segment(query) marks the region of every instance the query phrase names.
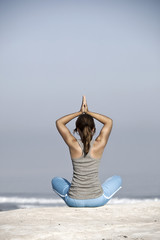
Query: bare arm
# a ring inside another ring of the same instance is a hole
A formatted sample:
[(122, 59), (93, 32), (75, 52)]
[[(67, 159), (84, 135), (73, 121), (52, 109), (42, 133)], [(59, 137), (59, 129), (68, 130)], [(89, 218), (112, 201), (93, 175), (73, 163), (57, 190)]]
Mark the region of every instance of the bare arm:
[(112, 119), (104, 115), (97, 113), (92, 112), (88, 110), (87, 102), (85, 96), (83, 97), (84, 107), (84, 112), (90, 115), (97, 120), (103, 124), (103, 126), (98, 137), (96, 139), (97, 142), (99, 142), (99, 144), (101, 147), (103, 149), (107, 143), (110, 133), (112, 129), (113, 122)]
[(80, 111), (73, 113), (67, 115), (60, 118), (56, 121), (56, 126), (59, 132), (66, 143), (69, 147), (72, 147), (74, 143), (75, 139), (76, 141), (75, 137), (74, 137), (66, 126), (66, 124), (83, 113), (84, 111), (84, 98), (83, 96), (82, 103)]
[(96, 141), (100, 142), (101, 143), (101, 147), (102, 145), (104, 148), (107, 143), (109, 136), (111, 132), (113, 123), (112, 119), (106, 116), (101, 114), (88, 111), (86, 113), (90, 115), (97, 120), (103, 124), (103, 126), (98, 137), (97, 136)]
[(56, 121), (56, 126), (59, 132), (64, 140), (68, 146), (71, 146), (73, 142), (75, 139), (75, 137), (74, 137), (66, 126), (66, 124), (72, 120), (73, 119), (82, 114), (82, 112), (78, 111), (80, 112), (76, 112), (62, 117)]

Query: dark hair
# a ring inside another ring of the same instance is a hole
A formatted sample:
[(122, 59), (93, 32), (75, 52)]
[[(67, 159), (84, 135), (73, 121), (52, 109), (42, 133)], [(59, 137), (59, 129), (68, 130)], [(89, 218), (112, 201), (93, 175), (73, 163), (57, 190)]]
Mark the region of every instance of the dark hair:
[[(84, 113), (86, 114), (81, 114), (77, 119), (76, 123), (76, 127), (74, 131), (78, 132), (77, 131), (78, 128), (80, 130), (82, 134), (80, 135), (81, 137), (81, 139), (84, 145), (84, 154), (86, 155), (89, 151), (90, 146), (90, 142), (92, 139), (93, 133), (95, 132), (95, 125), (93, 117), (88, 114)], [(94, 129), (94, 132), (93, 131)]]

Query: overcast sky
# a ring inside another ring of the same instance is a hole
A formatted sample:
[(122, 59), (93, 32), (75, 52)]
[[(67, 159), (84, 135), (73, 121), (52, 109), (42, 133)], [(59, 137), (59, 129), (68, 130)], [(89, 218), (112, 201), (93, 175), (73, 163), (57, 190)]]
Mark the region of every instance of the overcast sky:
[[(17, 1), (5, 0), (0, 2), (0, 107), (1, 111), (0, 124), (0, 192), (51, 192), (50, 182), (51, 178), (57, 175), (72, 179), (72, 167), (68, 150), (56, 129), (55, 124), (56, 119), (66, 114), (74, 112), (80, 109), (82, 95), (86, 95), (89, 109), (107, 115), (113, 119), (114, 125), (107, 147), (103, 155), (100, 170), (100, 178), (102, 182), (108, 177), (114, 174), (122, 175), (124, 189), (123, 187), (122, 193), (126, 194), (131, 191), (137, 192), (146, 191), (145, 194), (160, 195), (160, 177), (159, 173), (160, 165), (160, 113), (159, 109), (160, 97), (160, 1), (156, 0), (136, 1), (104, 1), (100, 0), (90, 1), (77, 0), (73, 1)], [(72, 132), (74, 128), (74, 120), (68, 125)], [(97, 133), (101, 126), (97, 123)]]

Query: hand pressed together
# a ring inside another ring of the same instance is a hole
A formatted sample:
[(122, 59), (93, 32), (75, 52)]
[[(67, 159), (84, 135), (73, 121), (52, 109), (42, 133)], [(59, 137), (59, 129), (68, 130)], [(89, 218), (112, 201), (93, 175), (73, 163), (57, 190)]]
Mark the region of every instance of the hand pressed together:
[(84, 95), (82, 98), (82, 103), (80, 111), (83, 113), (87, 113), (88, 109), (86, 98)]

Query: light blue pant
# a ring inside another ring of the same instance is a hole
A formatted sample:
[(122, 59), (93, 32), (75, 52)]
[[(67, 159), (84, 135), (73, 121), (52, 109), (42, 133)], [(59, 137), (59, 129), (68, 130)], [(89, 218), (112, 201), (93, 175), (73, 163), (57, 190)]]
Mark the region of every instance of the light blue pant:
[(70, 198), (68, 195), (68, 192), (71, 184), (65, 179), (60, 177), (56, 177), (52, 179), (52, 187), (55, 192), (62, 198), (69, 207), (97, 207), (105, 205), (112, 197), (121, 187), (121, 185), (122, 181), (120, 176), (113, 176), (109, 178), (102, 184), (103, 193), (102, 196), (99, 197), (94, 199), (85, 199), (83, 200)]

